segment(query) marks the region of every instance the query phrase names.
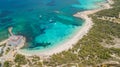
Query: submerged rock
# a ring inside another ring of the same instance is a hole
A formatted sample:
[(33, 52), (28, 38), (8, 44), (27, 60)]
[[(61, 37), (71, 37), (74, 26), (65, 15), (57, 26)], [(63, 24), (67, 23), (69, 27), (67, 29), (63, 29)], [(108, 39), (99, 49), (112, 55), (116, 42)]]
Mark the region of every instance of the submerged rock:
[(11, 22), (13, 19), (11, 18), (2, 18), (1, 20), (0, 18), (0, 22), (3, 23)]
[(13, 21), (13, 19), (11, 18), (1, 18), (0, 21), (0, 26), (3, 27), (1, 26), (7, 27), (14, 24)]
[(53, 0), (48, 3), (46, 4), (49, 6), (55, 6), (55, 0)]
[(0, 12), (0, 18), (3, 18), (8, 16), (13, 13), (12, 11), (4, 10)]
[(41, 47), (45, 48), (49, 46), (50, 45), (52, 44), (50, 43), (34, 43), (34, 45), (30, 45), (29, 48), (32, 48), (30, 49), (37, 47)]

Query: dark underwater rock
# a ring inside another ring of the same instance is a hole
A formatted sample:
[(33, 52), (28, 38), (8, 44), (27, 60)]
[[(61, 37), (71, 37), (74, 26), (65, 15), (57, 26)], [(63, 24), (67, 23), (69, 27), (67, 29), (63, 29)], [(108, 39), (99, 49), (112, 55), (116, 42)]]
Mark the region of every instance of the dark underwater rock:
[(33, 43), (35, 44), (28, 47), (31, 48), (40, 47), (44, 47), (45, 48), (49, 46), (50, 45), (52, 44), (50, 43)]
[(48, 3), (46, 4), (49, 6), (55, 6), (55, 0), (53, 0)]
[(6, 17), (14, 12), (12, 11), (6, 10), (2, 10), (0, 13), (0, 18), (2, 18)]
[(10, 18), (2, 18), (0, 21), (2, 22), (0, 23), (5, 23), (10, 22), (14, 19)]
[(13, 23), (13, 19), (11, 18), (1, 18), (0, 21), (0, 25), (3, 26), (12, 25)]

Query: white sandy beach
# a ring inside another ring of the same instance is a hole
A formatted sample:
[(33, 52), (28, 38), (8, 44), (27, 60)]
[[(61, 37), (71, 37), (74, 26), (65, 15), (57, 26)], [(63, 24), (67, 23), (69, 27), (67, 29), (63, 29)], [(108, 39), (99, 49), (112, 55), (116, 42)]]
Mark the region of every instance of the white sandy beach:
[(85, 20), (85, 23), (83, 27), (81, 28), (80, 29), (75, 35), (65, 42), (64, 43), (57, 46), (52, 49), (51, 49), (47, 51), (41, 51), (43, 52), (39, 51), (41, 52), (38, 51), (30, 53), (26, 53), (19, 51), (17, 52), (25, 55), (27, 55), (31, 56), (32, 55), (45, 56), (45, 57), (48, 56), (50, 56), (54, 54), (59, 53), (63, 51), (67, 50), (73, 47), (73, 45), (75, 45), (83, 36), (87, 34), (92, 27), (93, 23), (91, 18), (87, 16), (89, 15), (97, 12), (104, 9), (108, 9), (112, 7), (109, 5), (114, 3), (113, 2), (112, 0), (106, 0), (109, 2), (107, 3), (102, 4), (103, 8), (100, 8), (98, 9), (85, 11), (76, 13), (74, 16), (77, 17), (81, 18)]

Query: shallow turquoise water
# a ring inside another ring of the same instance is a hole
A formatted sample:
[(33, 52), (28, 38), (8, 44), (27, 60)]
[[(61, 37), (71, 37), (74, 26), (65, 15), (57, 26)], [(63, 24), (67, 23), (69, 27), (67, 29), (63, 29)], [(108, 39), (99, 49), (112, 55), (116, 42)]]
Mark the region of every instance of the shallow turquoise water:
[(0, 0), (0, 41), (3, 39), (7, 38), (9, 36), (7, 31), (8, 27), (12, 27), (11, 26), (15, 29), (13, 29), (14, 34), (18, 35), (22, 35), (26, 37), (27, 39), (27, 43), (24, 49), (35, 50), (48, 48), (52, 46), (56, 45), (61, 42), (62, 42), (67, 39), (75, 33), (73, 32), (77, 32), (75, 31), (84, 24), (84, 21), (82, 19), (74, 17), (73, 16), (76, 12), (81, 11), (98, 8), (101, 6), (97, 5), (97, 4), (101, 2), (105, 2), (105, 0), (18, 0)]

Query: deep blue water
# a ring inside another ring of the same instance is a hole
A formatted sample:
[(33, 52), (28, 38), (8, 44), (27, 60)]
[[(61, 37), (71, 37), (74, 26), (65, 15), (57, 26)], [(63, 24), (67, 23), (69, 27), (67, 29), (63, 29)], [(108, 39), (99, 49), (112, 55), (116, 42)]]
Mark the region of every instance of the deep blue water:
[(61, 42), (68, 38), (80, 27), (84, 24), (84, 21), (82, 19), (74, 17), (73, 16), (76, 12), (81, 11), (98, 8), (97, 3), (101, 2), (105, 2), (105, 0), (0, 0), (0, 41), (8, 37), (8, 33), (7, 31), (8, 27), (13, 27), (13, 30), (14, 34), (18, 35), (22, 35), (26, 37), (27, 39), (27, 43), (24, 49), (37, 50), (43, 48), (45, 48), (56, 45), (56, 44)]

